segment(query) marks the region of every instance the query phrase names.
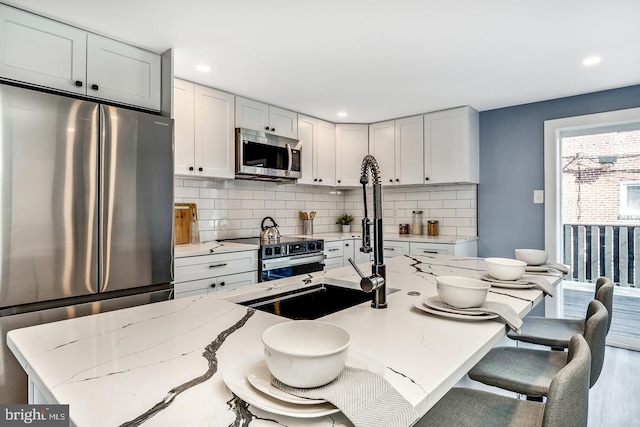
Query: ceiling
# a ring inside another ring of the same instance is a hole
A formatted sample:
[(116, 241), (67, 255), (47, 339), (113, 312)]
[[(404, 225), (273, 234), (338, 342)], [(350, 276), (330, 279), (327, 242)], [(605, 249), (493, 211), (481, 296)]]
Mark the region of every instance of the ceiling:
[[(640, 84), (640, 0), (454, 0), (30, 0), (2, 0), (19, 7), (158, 52), (173, 48), (175, 76), (334, 122), (367, 123), (470, 104), (479, 111), (632, 85)], [(601, 63), (591, 67), (582, 66), (582, 59), (594, 55), (602, 57)], [(203, 64), (212, 67), (209, 73), (197, 72), (194, 67)], [(339, 111), (347, 112), (347, 117), (337, 117)]]

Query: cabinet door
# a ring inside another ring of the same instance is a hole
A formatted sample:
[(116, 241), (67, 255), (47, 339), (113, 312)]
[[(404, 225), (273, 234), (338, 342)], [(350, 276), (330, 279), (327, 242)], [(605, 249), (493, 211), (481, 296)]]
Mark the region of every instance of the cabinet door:
[(350, 240), (344, 240), (343, 243), (343, 262), (344, 266), (350, 266), (349, 259), (350, 258), (354, 260), (357, 263), (355, 256), (355, 245), (353, 239), (348, 239)]
[(271, 106), (269, 108), (269, 124), (270, 128), (268, 132), (281, 136), (294, 139), (298, 139), (298, 122), (297, 113), (279, 108)]
[(243, 273), (231, 275), (218, 277), (215, 288), (217, 292), (218, 291), (228, 290), (257, 283), (257, 271)]
[(425, 182), (424, 177), (424, 138), (423, 115), (394, 120), (395, 134), (395, 183), (401, 185), (421, 184)]
[(224, 178), (235, 178), (235, 140), (233, 122), (234, 124), (234, 96), (230, 94), (196, 84), (195, 89), (195, 104), (194, 108), (195, 118), (195, 167), (197, 176)]
[(478, 112), (468, 107), (463, 107), (454, 109), (424, 114), (425, 162), (425, 177), (428, 183), (448, 183), (463, 182), (478, 183)]
[(348, 187), (357, 187), (361, 186), (360, 181), (362, 160), (368, 153), (368, 125), (352, 124), (336, 124), (336, 172), (337, 186)]
[(161, 98), (161, 87), (160, 83), (161, 71), (161, 60), (158, 54), (144, 50), (107, 38), (92, 34), (88, 34), (87, 43), (87, 95), (159, 111)]
[(455, 245), (453, 244), (426, 243), (421, 242), (410, 242), (410, 253), (419, 255), (440, 254), (445, 254), (454, 255), (455, 249)]
[(86, 94), (86, 53), (87, 33), (79, 29), (9, 7), (0, 5), (0, 74), (4, 78), (57, 89), (82, 95)]
[(174, 121), (174, 173), (177, 175), (194, 175), (195, 166), (194, 161), (195, 157), (194, 146), (194, 84), (180, 79), (174, 79), (173, 115)]
[(369, 153), (375, 157), (380, 168), (380, 178), (383, 186), (394, 185), (395, 181), (395, 141), (394, 132), (395, 134), (394, 120), (377, 123), (369, 125)]
[(317, 136), (317, 132), (318, 120), (314, 118), (301, 115), (298, 115), (298, 137), (302, 144), (301, 165), (302, 177), (297, 180), (298, 184), (312, 184), (317, 183), (316, 168), (314, 165), (315, 161), (315, 147)]
[(235, 102), (235, 107), (236, 111), (235, 116), (235, 126), (239, 128), (245, 128), (260, 131), (267, 131), (269, 129), (269, 109), (268, 105), (244, 98), (236, 97)]
[(318, 120), (317, 135), (317, 139), (314, 148), (314, 167), (317, 172), (315, 178), (319, 179), (316, 184), (324, 186), (335, 186), (336, 180), (336, 125), (322, 120)]

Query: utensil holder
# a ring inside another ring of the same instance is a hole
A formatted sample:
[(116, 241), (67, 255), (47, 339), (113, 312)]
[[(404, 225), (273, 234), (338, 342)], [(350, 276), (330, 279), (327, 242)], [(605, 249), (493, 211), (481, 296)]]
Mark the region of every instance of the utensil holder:
[(303, 220), (303, 234), (308, 235), (312, 235), (313, 233), (313, 220), (309, 220)]

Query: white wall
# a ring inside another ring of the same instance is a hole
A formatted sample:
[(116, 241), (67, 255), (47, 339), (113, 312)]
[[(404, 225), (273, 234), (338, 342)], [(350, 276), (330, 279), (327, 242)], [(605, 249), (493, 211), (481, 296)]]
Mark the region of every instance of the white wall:
[[(342, 190), (319, 187), (245, 180), (203, 180), (177, 177), (174, 181), (175, 189), (175, 202), (197, 203), (201, 241), (207, 241), (231, 238), (259, 236), (260, 224), (264, 216), (271, 216), (276, 220), (283, 235), (302, 234), (302, 222), (299, 218), (299, 211), (317, 212), (314, 224), (314, 233), (339, 231), (340, 227), (335, 224), (337, 216), (346, 211), (354, 215), (355, 219), (352, 230), (357, 232), (361, 227), (361, 220), (364, 213), (361, 190)], [(440, 220), (440, 235), (477, 236), (477, 185), (460, 185), (443, 186), (383, 187), (383, 221), (385, 235), (397, 234), (399, 223), (412, 223), (412, 210), (424, 210), (424, 220), (435, 219)], [(370, 191), (367, 199), (371, 207), (372, 197)], [(374, 216), (370, 209), (369, 216)]]

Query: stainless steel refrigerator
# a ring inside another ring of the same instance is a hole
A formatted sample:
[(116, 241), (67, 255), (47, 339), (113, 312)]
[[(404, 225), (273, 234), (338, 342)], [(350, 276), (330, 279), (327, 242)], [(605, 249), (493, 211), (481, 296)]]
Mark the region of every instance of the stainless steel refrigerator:
[(0, 85), (0, 326), (4, 336), (8, 329), (33, 324), (169, 298), (173, 273), (173, 126), (171, 119), (155, 115), (8, 85)]

